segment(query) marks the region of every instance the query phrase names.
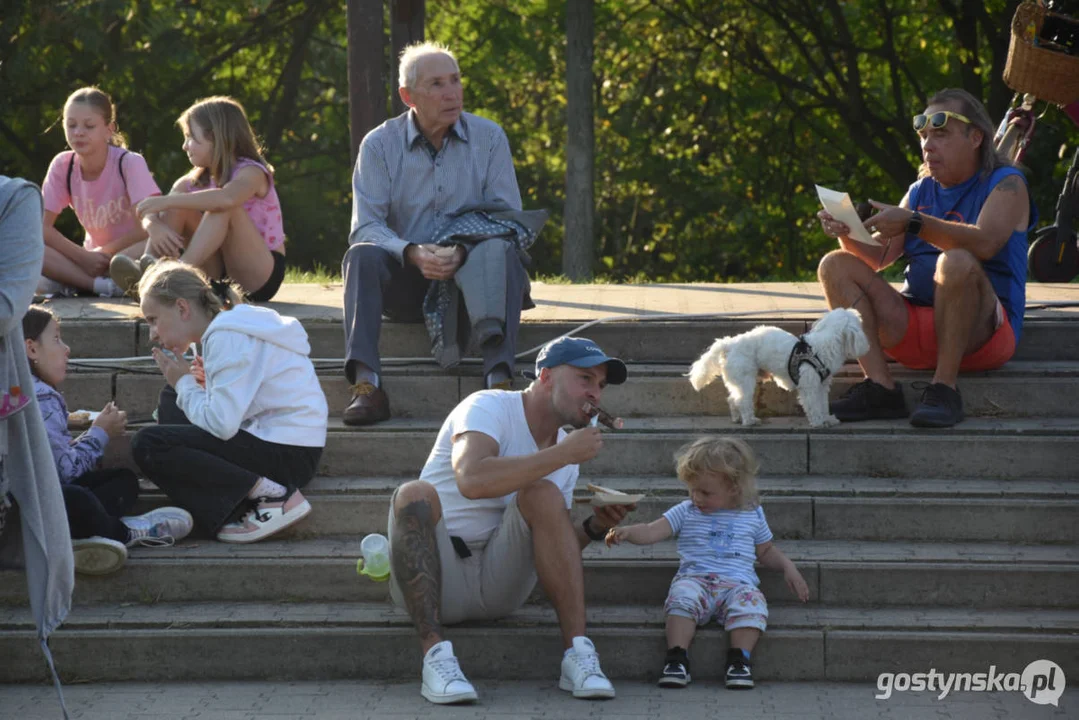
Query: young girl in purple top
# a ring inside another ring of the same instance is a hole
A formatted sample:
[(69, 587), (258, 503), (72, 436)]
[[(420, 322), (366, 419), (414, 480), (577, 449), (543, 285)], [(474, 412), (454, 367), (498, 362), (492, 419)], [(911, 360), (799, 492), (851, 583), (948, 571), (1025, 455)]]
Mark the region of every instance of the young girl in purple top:
[[(184, 149), (194, 169), (178, 180), (169, 195), (145, 199), (136, 209), (149, 234), (148, 253), (155, 257), (177, 257), (184, 263), (197, 266), (215, 280), (227, 277), (242, 287), (248, 300), (267, 301), (275, 295), (285, 275), (285, 241), (280, 203), (275, 188), (272, 166), (265, 160), (242, 106), (229, 97), (212, 97), (196, 103), (181, 115), (178, 122), (184, 133)], [(134, 262), (124, 262), (124, 268), (112, 278), (123, 287), (130, 287), (141, 277), (141, 269)]]
[(192, 517), (183, 509), (171, 507), (160, 508), (139, 516), (128, 516), (138, 496), (138, 482), (134, 472), (125, 468), (99, 468), (108, 441), (124, 434), (127, 416), (111, 402), (107, 404), (87, 431), (73, 441), (68, 430), (69, 415), (64, 399), (57, 389), (65, 378), (70, 349), (62, 340), (57, 319), (47, 308), (31, 305), (22, 321), (27, 354), (34, 379), (35, 392), (57, 468), (72, 538), (76, 571), (91, 574), (105, 574), (119, 569), (126, 560), (128, 547), (139, 545), (170, 545), (186, 536), (192, 529)]

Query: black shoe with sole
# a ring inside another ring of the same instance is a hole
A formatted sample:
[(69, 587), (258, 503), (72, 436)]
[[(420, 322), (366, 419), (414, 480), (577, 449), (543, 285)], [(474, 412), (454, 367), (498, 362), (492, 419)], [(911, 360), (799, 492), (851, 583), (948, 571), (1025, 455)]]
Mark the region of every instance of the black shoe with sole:
[(680, 647), (669, 648), (666, 655), (665, 664), (658, 685), (665, 688), (685, 688), (691, 681), (687, 651)]
[(830, 402), (829, 407), (831, 413), (842, 422), (852, 422), (876, 419), (887, 419), (906, 418), (909, 414), (900, 383), (895, 382), (895, 388), (890, 390), (867, 378), (851, 387), (839, 398)]
[(751, 669), (751, 664), (747, 661), (743, 659), (736, 659), (728, 663), (725, 675), (725, 684), (728, 689), (752, 689), (754, 685)]
[(924, 428), (945, 428), (954, 426), (964, 419), (964, 414), (961, 396), (959, 391), (941, 383), (931, 383), (925, 387), (920, 402), (911, 415), (910, 420), (911, 425)]

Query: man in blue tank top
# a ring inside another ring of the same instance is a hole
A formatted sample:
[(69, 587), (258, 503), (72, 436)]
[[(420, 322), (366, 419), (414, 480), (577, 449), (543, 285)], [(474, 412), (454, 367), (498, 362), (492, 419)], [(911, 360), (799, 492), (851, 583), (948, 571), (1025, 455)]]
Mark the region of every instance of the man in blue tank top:
[[(997, 369), (1012, 357), (1021, 334), (1025, 303), (1027, 234), (1037, 222), (1037, 212), (1030, 199), (1024, 175), (993, 149), (995, 126), (981, 102), (962, 89), (946, 89), (932, 96), (924, 112), (914, 117), (913, 124), (921, 143), (923, 163), (919, 175), (897, 207), (872, 201), (878, 212), (863, 223), (880, 247), (861, 243), (848, 236), (851, 229), (824, 211), (818, 213), (825, 233), (839, 239), (840, 248), (823, 257), (817, 272), (830, 307), (852, 307), (860, 311), (871, 350), (858, 360), (866, 377), (830, 406), (834, 415), (844, 421), (906, 417), (908, 412), (900, 384), (893, 380), (887, 364), (889, 358), (911, 368), (935, 371), (909, 421), (918, 427), (950, 427), (964, 419), (957, 379), (959, 372)], [(908, 258), (904, 287), (898, 292), (876, 273), (902, 256)]]

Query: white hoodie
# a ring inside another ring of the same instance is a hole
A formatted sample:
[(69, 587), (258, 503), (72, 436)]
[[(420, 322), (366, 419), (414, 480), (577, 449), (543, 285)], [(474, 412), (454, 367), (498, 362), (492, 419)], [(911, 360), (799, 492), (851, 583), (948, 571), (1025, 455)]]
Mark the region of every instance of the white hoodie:
[(247, 305), (240, 305), (231, 310), (220, 312), (212, 321), (202, 337), (203, 362), (206, 378), (205, 389), (189, 374), (182, 377), (176, 386), (179, 407), (193, 424), (224, 440), (229, 440), (241, 429), (267, 442), (308, 447), (325, 447), (328, 407), (309, 355), (310, 347), (306, 332), (298, 320), (280, 315), (271, 309)]

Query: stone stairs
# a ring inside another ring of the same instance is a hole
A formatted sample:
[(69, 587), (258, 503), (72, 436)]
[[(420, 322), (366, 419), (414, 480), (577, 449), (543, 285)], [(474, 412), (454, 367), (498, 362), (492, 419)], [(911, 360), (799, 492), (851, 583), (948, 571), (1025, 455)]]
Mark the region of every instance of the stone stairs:
[[(806, 319), (604, 323), (583, 333), (630, 363), (630, 382), (605, 392), (603, 405), (626, 420), (626, 430), (607, 434), (603, 453), (582, 469), (581, 499), (588, 481), (647, 494), (633, 519), (648, 522), (685, 496), (673, 473), (672, 453), (701, 433), (732, 433), (747, 439), (759, 456), (762, 501), (778, 543), (804, 574), (811, 591), (810, 603), (798, 604), (777, 572), (759, 572), (771, 609), (770, 628), (754, 656), (759, 679), (873, 681), (879, 672), (1021, 670), (1034, 659), (1052, 659), (1072, 678), (1079, 670), (1079, 324), (1072, 316), (1030, 319), (1016, 360), (997, 373), (962, 376), (960, 385), (970, 418), (952, 430), (924, 431), (897, 420), (809, 430), (792, 396), (767, 383), (757, 396), (761, 427), (732, 426), (720, 383), (696, 394), (681, 374), (712, 339), (767, 322), (802, 331)], [(127, 567), (115, 577), (78, 577), (73, 612), (51, 642), (61, 674), (67, 681), (387, 678), (418, 679), (420, 653), (407, 617), (389, 603), (386, 587), (355, 575), (360, 537), (384, 529), (392, 489), (419, 472), (446, 412), (481, 384), (474, 364), (450, 374), (415, 360), (386, 368), (384, 381), (396, 416), (375, 428), (347, 429), (338, 420), (348, 389), (335, 363), (318, 363), (331, 411), (331, 432), (318, 477), (305, 491), (315, 512), (283, 536), (249, 546), (229, 546), (197, 534), (172, 549), (133, 549)], [(612, 679), (652, 679), (664, 649), (662, 602), (678, 561), (672, 542), (649, 547), (592, 545), (584, 554), (590, 632)], [(550, 679), (556, 671), (560, 641), (554, 612), (539, 589), (523, 609), (500, 622), (466, 624), (448, 630), (467, 673), (479, 679)], [(0, 657), (0, 682), (40, 682), (47, 677), (32, 630), (21, 573), (0, 572)], [(136, 374), (102, 366), (73, 371), (64, 388), (70, 408), (97, 408), (114, 398), (135, 421), (148, 421), (162, 381), (156, 373)], [(145, 326), (120, 313), (113, 319), (64, 319), (63, 336), (84, 360), (147, 354)], [(382, 331), (386, 357), (421, 358), (428, 352), (422, 327), (389, 324)], [(692, 650), (698, 668), (717, 673), (725, 647), (724, 633), (713, 625), (701, 630)], [(341, 355), (340, 321), (305, 317), (317, 359)], [(520, 345), (525, 350), (577, 326), (577, 321), (525, 322)], [(927, 374), (896, 370), (912, 402)], [(139, 503), (146, 509), (167, 501), (149, 482)], [(837, 395), (859, 378), (849, 365), (834, 383)], [(124, 442), (112, 446), (110, 462), (126, 463)]]

